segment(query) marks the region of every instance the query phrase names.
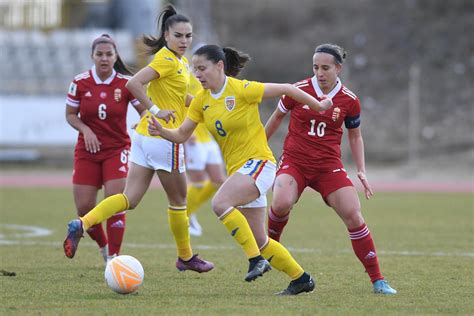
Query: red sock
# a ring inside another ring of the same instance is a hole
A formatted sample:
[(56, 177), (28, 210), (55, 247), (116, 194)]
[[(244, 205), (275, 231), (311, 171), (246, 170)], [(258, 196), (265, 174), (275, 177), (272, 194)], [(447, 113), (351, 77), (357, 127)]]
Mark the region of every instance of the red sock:
[(288, 222), (289, 218), (289, 213), (282, 217), (278, 217), (273, 211), (271, 207), (270, 208), (268, 214), (268, 236), (274, 240), (279, 241), (284, 228)]
[(369, 230), (365, 223), (359, 227), (353, 229), (349, 229), (349, 234), (354, 252), (364, 266), (371, 280), (371, 282), (375, 282), (376, 280), (383, 279), (380, 269), (374, 243)]
[(103, 229), (102, 224), (96, 224), (88, 229), (87, 232), (90, 237), (94, 240), (95, 240), (99, 247), (101, 248), (107, 245), (107, 238)]
[(116, 214), (107, 220), (107, 232), (109, 243), (108, 247), (109, 255), (119, 254), (125, 230), (125, 225), (126, 219), (125, 212), (121, 212)]

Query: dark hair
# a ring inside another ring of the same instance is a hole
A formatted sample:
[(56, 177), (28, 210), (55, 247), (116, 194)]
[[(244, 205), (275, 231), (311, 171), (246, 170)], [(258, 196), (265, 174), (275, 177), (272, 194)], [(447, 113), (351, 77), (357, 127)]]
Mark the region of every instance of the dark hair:
[(133, 73), (123, 61), (118, 53), (115, 42), (113, 40), (108, 34), (102, 34), (102, 35), (94, 40), (92, 44), (92, 55), (97, 45), (100, 44), (104, 43), (111, 44), (113, 47), (117, 56), (116, 62), (114, 63), (113, 68), (118, 72), (122, 74), (129, 75), (133, 75)]
[(193, 54), (199, 56), (203, 55), (207, 59), (216, 63), (223, 60), (224, 66), (224, 70), (225, 74), (232, 77), (236, 77), (244, 67), (246, 63), (250, 60), (250, 56), (233, 48), (227, 47), (222, 48), (216, 45), (205, 45), (196, 50), (197, 51)]
[(340, 64), (342, 65), (347, 55), (346, 51), (341, 47), (337, 45), (327, 43), (317, 46), (315, 50), (315, 53), (321, 52), (326, 53), (333, 55), (336, 64)]
[(155, 54), (162, 48), (166, 45), (164, 33), (169, 30), (170, 27), (177, 23), (183, 22), (186, 23), (191, 23), (189, 18), (183, 15), (177, 13), (174, 7), (169, 3), (163, 10), (158, 17), (157, 22), (157, 29), (159, 29), (159, 38), (151, 35), (143, 35), (143, 42), (147, 47), (147, 53), (151, 55)]

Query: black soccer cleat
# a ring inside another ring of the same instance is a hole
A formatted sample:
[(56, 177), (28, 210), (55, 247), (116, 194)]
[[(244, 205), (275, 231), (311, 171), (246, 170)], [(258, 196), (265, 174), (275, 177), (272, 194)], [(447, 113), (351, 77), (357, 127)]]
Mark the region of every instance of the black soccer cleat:
[(299, 279), (291, 281), (288, 287), (282, 291), (275, 294), (280, 296), (293, 295), (297, 295), (303, 293), (310, 292), (314, 291), (315, 287), (315, 283), (312, 277), (310, 276), (309, 275), (309, 280), (305, 282), (303, 282), (299, 281)]
[(265, 273), (271, 270), (271, 268), (270, 264), (267, 260), (260, 256), (259, 255), (260, 258), (257, 257), (257, 260), (251, 260), (250, 263), (248, 272), (245, 278), (245, 281), (250, 282), (256, 279), (261, 276)]

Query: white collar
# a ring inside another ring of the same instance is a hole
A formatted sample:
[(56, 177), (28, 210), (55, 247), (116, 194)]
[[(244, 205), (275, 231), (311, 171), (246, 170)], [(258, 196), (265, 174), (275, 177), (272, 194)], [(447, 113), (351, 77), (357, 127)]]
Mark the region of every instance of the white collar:
[(95, 82), (98, 85), (102, 84), (107, 85), (109, 85), (115, 77), (116, 76), (116, 72), (115, 69), (111, 69), (113, 70), (111, 76), (110, 76), (104, 81), (101, 80), (97, 74), (95, 65), (93, 65), (92, 69), (91, 67), (91, 72)]
[[(311, 79), (314, 89), (318, 97), (321, 98), (324, 94), (320, 87), (316, 78), (316, 76), (313, 76)], [(342, 85), (340, 78), (337, 78), (337, 83), (336, 85), (327, 95), (328, 98), (333, 98), (339, 91), (341, 89)]]
[(223, 86), (219, 92), (215, 93), (215, 94), (211, 92), (211, 96), (215, 99), (219, 99), (221, 95), (222, 95), (226, 87), (228, 81), (228, 77), (226, 75), (225, 77), (225, 81)]

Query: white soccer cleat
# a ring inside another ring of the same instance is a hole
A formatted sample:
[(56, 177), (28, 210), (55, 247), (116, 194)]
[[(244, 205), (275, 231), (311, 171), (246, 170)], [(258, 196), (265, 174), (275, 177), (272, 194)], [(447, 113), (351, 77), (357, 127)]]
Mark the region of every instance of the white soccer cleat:
[(198, 221), (196, 216), (195, 214), (191, 214), (189, 217), (189, 231), (190, 235), (200, 237), (198, 236), (202, 236), (202, 228)]

